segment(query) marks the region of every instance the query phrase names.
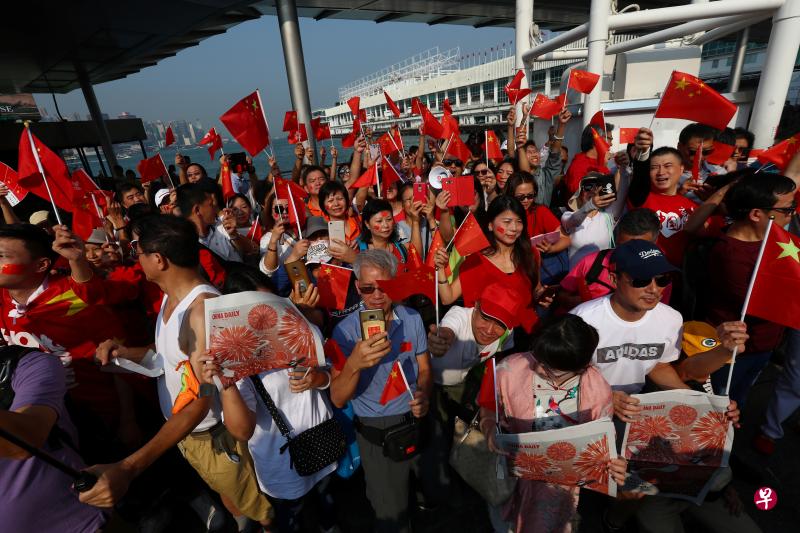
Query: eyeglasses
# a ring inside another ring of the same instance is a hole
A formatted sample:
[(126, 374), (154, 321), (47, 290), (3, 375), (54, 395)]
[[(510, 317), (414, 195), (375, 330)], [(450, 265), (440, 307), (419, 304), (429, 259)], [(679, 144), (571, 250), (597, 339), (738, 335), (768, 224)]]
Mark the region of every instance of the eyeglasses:
[[(714, 148), (705, 148), (701, 151), (704, 156), (708, 156), (714, 152)], [(688, 153), (693, 156), (697, 153), (697, 149), (688, 149)]]
[(536, 196), (535, 194), (521, 194), (519, 195), (515, 195), (515, 197), (518, 201), (522, 202), (523, 201), (527, 201), (534, 200)]
[(640, 278), (631, 278), (630, 283), (632, 287), (637, 288), (643, 288), (647, 287), (655, 280), (657, 287), (663, 288), (667, 286), (671, 283), (672, 279), (671, 274), (663, 274), (652, 277), (644, 279)]
[(756, 208), (765, 211), (776, 211), (781, 213), (785, 215), (790, 215), (794, 214), (797, 209), (797, 204), (793, 202), (791, 206), (785, 207), (766, 207)]
[(464, 165), (463, 164), (460, 160), (456, 159), (447, 159), (443, 160), (443, 165), (448, 166), (456, 166), (460, 167)]
[(385, 294), (383, 290), (379, 287), (377, 286), (359, 286), (358, 288), (360, 293), (363, 294), (368, 295), (372, 294), (377, 290)]

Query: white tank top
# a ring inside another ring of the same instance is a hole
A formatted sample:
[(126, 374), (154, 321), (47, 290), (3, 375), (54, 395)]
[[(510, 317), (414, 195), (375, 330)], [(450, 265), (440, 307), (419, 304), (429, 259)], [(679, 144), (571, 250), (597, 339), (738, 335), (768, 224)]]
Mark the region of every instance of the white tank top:
[[(156, 326), (155, 337), (156, 351), (162, 356), (164, 363), (164, 375), (158, 379), (158, 390), (160, 407), (165, 418), (169, 419), (172, 415), (172, 408), (181, 389), (181, 379), (182, 369), (176, 369), (181, 362), (188, 360), (188, 356), (182, 352), (179, 343), (179, 336), (182, 323), (187, 310), (200, 294), (207, 293), (219, 295), (219, 291), (213, 285), (197, 285), (176, 307), (166, 324), (163, 320), (164, 311), (168, 296), (164, 295)], [(193, 432), (204, 431), (216, 425), (221, 419), (221, 410), (218, 396), (214, 395), (209, 412), (203, 420), (194, 428)]]

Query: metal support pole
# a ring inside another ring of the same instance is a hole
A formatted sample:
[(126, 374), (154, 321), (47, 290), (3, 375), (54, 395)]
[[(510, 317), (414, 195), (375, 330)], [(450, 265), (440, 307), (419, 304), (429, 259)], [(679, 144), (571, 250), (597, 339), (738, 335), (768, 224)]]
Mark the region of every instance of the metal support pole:
[(311, 111), (301, 38), (299, 27), (297, 11), (295, 0), (276, 0), (277, 13), (291, 100), (293, 108), (297, 113), (298, 122), (305, 124), (308, 135), (308, 143), (316, 155), (316, 142), (311, 125)]
[(144, 159), (148, 158), (147, 153), (145, 147), (145, 146), (142, 140), (139, 140), (139, 143), (142, 154)]
[(609, 28), (608, 23), (610, 12), (610, 0), (592, 0), (590, 9), (589, 30), (587, 41), (587, 49), (588, 53), (587, 64), (587, 71), (601, 75), (597, 87), (589, 94), (585, 96), (583, 111), (583, 125), (586, 126), (596, 112), (600, 110), (600, 102), (603, 83), (604, 65)]
[(85, 153), (82, 147), (79, 147), (75, 150), (78, 152), (79, 158), (84, 169), (91, 177), (92, 174), (92, 170)]
[(100, 152), (100, 151), (97, 146), (93, 147), (103, 176), (107, 177), (111, 177), (111, 175), (107, 170), (104, 165)]
[[(522, 69), (526, 71), (526, 75), (522, 80), (521, 88), (529, 88), (527, 77), (528, 72), (523, 59), (523, 54), (530, 48), (530, 34), (533, 23), (533, 8), (534, 0), (516, 0), (515, 37), (515, 71)], [(522, 101), (516, 107), (516, 111), (519, 123), (523, 121), (522, 109)]]
[(749, 128), (755, 135), (755, 148), (766, 148), (773, 143), (790, 84), (800, 43), (800, 0), (789, 0), (773, 15), (773, 23), (762, 72), (753, 106)]
[(728, 92), (730, 93), (738, 91), (739, 89), (746, 53), (749, 35), (749, 28), (744, 28), (738, 35), (735, 54), (732, 62), (729, 79)]
[(77, 71), (80, 85), (89, 111), (98, 133), (106, 160), (112, 169), (117, 163), (110, 135), (103, 119), (101, 110), (97, 101), (93, 87), (85, 70), (82, 66), (77, 66)]

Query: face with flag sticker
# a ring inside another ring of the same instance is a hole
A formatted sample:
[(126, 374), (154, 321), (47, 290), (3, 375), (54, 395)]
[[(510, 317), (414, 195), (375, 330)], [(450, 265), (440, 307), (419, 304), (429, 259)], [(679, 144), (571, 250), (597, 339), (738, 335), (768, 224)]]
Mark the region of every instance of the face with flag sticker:
[(516, 241), (520, 236), (523, 230), (523, 221), (517, 214), (510, 210), (507, 210), (502, 212), (489, 223), (488, 227), (493, 234), (496, 241), (504, 244), (508, 246), (513, 246)]
[(318, 195), (321, 188), (327, 181), (327, 177), (324, 172), (317, 170), (312, 170), (307, 175), (305, 179), (305, 188), (308, 193), (313, 196)]
[(329, 216), (334, 219), (342, 219), (345, 217), (347, 208), (347, 201), (341, 191), (336, 190), (325, 198), (325, 208)]
[(44, 245), (45, 241), (39, 242), (28, 241), (18, 238), (10, 238), (0, 237), (0, 287), (12, 289), (29, 285), (31, 280), (38, 277), (43, 277), (49, 270), (52, 263), (46, 252)]
[(391, 211), (380, 211), (368, 219), (369, 228), (373, 236), (377, 236), (388, 240), (391, 236), (394, 230), (395, 224)]

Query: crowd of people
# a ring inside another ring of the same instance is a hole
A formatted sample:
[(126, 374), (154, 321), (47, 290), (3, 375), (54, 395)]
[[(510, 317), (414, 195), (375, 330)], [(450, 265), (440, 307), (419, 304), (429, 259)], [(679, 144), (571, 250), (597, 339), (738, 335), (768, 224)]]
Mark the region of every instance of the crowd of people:
[[(349, 531), (355, 514), (370, 532), (407, 532), (413, 508), (441, 512), (458, 507), (472, 490), (449, 463), (457, 420), (474, 423), (492, 453), (505, 456), (496, 434), (550, 430), (611, 416), (619, 433), (642, 412), (637, 392), (691, 388), (731, 396), (726, 419), (736, 427), (750, 387), (783, 341), (787, 361), (754, 446), (769, 455), (783, 435), (781, 425), (799, 406), (800, 333), (758, 318), (738, 319), (768, 221), (796, 232), (800, 157), (785, 168), (759, 171), (747, 157), (754, 138), (745, 130), (718, 131), (697, 123), (685, 127), (676, 146), (666, 146), (646, 127), (622, 151), (599, 154), (592, 139), (599, 134), (613, 141), (613, 126), (587, 125), (572, 159), (562, 143), (571, 112), (561, 111), (544, 147), (535, 144), (511, 107), (503, 160), (487, 158), (479, 139), (469, 138), (470, 159), (457, 159), (439, 142), (430, 150), (422, 128), (418, 144), (383, 156), (378, 185), (352, 186), (378, 163), (370, 146), (378, 138), (367, 128), (357, 139), (347, 163), (336, 148), (315, 152), (297, 144), (294, 167), (284, 172), (273, 158), (263, 178), (250, 160), (234, 169), (231, 194), (199, 164), (175, 156), (175, 175), (143, 184), (134, 179), (116, 181), (100, 227), (82, 240), (50, 212), (38, 210), (24, 223), (0, 186), (4, 223), (0, 228), (0, 326), (7, 346), (0, 362), (0, 427), (73, 468), (93, 473), (98, 481), (86, 491), (74, 491), (72, 477), (0, 437), (0, 513), (5, 531), (112, 531), (131, 526), (143, 531)], [(276, 369), (218, 388), (219, 365), (207, 347), (205, 300), (244, 291), (270, 292), (291, 301), (325, 341), (326, 367)], [(601, 499), (602, 521), (589, 531), (682, 532), (682, 514), (692, 512), (708, 531), (757, 531), (725, 475), (697, 510), (688, 502), (625, 492), (626, 460), (608, 460), (607, 473), (620, 487), (618, 497)], [(504, 502), (484, 503), (493, 531), (553, 532), (578, 530), (579, 488), (520, 479)], [(347, 435), (347, 449), (338, 460), (303, 476), (285, 451), (287, 430), (296, 436), (333, 419)], [(421, 294), (394, 302), (379, 283), (420, 267), (423, 261), (435, 267), (437, 302)], [(465, 219), (476, 220), (489, 245), (453, 269), (448, 248), (431, 249), (434, 241), (450, 242)], [(323, 307), (316, 280), (325, 264), (348, 267), (353, 273), (343, 306)], [(455, 207), (433, 176), (473, 176), (472, 204)], [(693, 164), (721, 138), (735, 139), (737, 149), (723, 165)], [(380, 310), (386, 330), (364, 340), (359, 310)], [(155, 360), (164, 374), (154, 378), (119, 370), (121, 359), (144, 364)], [(385, 402), (383, 390), (400, 367), (409, 391)], [(301, 207), (276, 190), (282, 178), (304, 191)], [(305, 264), (311, 285), (290, 275), (286, 265)], [(331, 221), (342, 221), (345, 237), (328, 235)], [(729, 359), (738, 350), (728, 391)], [(429, 183), (421, 198), (414, 187)], [(486, 370), (493, 358), (497, 376)]]

